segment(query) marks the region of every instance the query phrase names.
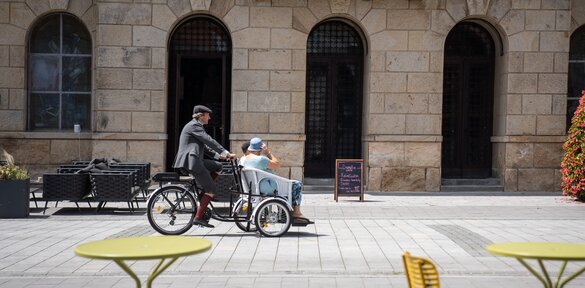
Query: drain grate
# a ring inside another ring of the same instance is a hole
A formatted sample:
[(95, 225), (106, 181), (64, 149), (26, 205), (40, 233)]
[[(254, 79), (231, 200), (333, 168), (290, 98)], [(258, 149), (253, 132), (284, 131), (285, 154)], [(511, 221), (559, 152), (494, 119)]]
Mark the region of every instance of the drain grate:
[(458, 225), (429, 225), (429, 227), (446, 236), (471, 255), (475, 257), (480, 256), (490, 256), (490, 254), (486, 251), (484, 247), (492, 243), (490, 240), (466, 228), (462, 227)]
[(130, 237), (148, 236), (154, 233), (155, 233), (155, 231), (151, 226), (147, 225), (137, 225), (139, 226), (134, 226), (114, 234), (106, 238), (107, 239), (117, 238)]

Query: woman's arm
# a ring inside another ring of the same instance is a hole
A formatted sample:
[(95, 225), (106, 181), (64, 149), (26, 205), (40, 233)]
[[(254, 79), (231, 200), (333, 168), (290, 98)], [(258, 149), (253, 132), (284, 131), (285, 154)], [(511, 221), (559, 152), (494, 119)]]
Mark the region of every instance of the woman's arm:
[(267, 163), (267, 168), (271, 169), (271, 170), (275, 171), (280, 168), (280, 164), (278, 159), (273, 155), (265, 144), (263, 144), (262, 149), (262, 154), (268, 158), (269, 160), (268, 165)]

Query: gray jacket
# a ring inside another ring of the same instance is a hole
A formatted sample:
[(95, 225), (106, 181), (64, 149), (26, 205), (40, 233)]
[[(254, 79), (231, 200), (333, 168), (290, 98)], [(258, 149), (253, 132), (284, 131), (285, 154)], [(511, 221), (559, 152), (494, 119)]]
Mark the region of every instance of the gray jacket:
[(195, 171), (202, 167), (200, 162), (206, 154), (214, 159), (218, 159), (220, 155), (228, 153), (229, 152), (209, 135), (205, 131), (203, 125), (194, 119), (185, 125), (180, 135), (179, 143), (179, 147), (173, 166), (175, 168), (184, 168), (193, 171)]

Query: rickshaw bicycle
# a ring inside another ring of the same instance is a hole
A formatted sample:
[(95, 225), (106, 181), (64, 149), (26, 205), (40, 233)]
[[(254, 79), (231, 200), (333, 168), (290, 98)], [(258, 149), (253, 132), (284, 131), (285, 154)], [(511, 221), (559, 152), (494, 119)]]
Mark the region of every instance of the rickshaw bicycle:
[[(292, 180), (277, 176), (264, 171), (252, 168), (244, 168), (238, 165), (236, 160), (230, 160), (231, 169), (235, 185), (229, 189), (230, 199), (228, 209), (217, 209), (212, 201), (204, 213), (204, 220), (213, 219), (224, 222), (234, 222), (239, 229), (246, 232), (253, 232), (257, 231), (262, 235), (269, 237), (278, 237), (287, 232), (292, 224), (292, 206), (291, 202)], [(158, 232), (164, 235), (179, 235), (188, 231), (193, 225), (193, 221), (198, 208), (198, 202), (203, 192), (192, 176), (185, 177), (173, 172), (162, 172), (152, 176), (153, 180), (159, 182), (159, 188), (151, 193), (147, 202), (147, 215), (150, 225)], [(259, 183), (265, 179), (269, 179), (276, 182), (278, 188), (270, 195), (260, 195)], [(306, 226), (306, 224), (294, 225), (297, 226)]]

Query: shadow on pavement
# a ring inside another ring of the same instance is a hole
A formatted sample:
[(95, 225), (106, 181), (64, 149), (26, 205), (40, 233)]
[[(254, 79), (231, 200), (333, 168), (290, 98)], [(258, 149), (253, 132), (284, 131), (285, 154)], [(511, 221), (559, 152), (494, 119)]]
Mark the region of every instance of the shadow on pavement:
[[(224, 234), (220, 233), (212, 233), (201, 235), (186, 235), (184, 236), (203, 237), (201, 236), (210, 237), (208, 236), (215, 237), (244, 237), (242, 236), (249, 237), (265, 237), (256, 232), (243, 232), (242, 232), (234, 234), (235, 233), (227, 234), (229, 233)], [(289, 231), (279, 238), (297, 238), (295, 237), (303, 238), (327, 236), (328, 235), (299, 231)]]
[[(61, 208), (55, 208), (58, 209), (49, 215), (120, 215), (120, 216), (124, 215), (128, 215), (133, 216), (142, 215), (146, 214), (146, 208), (135, 208), (133, 213), (129, 208), (108, 208), (108, 207), (100, 209), (100, 211), (96, 214), (96, 208), (89, 208), (83, 207), (79, 209), (75, 207), (65, 207)], [(47, 209), (47, 217), (49, 214), (51, 209)], [(38, 213), (42, 213), (42, 210)]]
[(289, 238), (293, 237), (306, 238), (310, 238), (308, 237), (314, 238), (324, 236), (328, 236), (324, 234), (319, 234), (301, 231), (290, 231), (280, 237), (283, 238)]
[(41, 215), (36, 214), (38, 215), (30, 215), (26, 218), (41, 219), (46, 219), (50, 217), (50, 215), (45, 215), (39, 214)]
[(362, 201), (361, 201), (358, 199), (345, 199), (345, 196), (344, 198), (339, 200), (339, 202), (350, 202), (361, 203), (359, 202), (368, 203), (385, 202), (387, 201), (375, 200), (371, 200), (365, 199)]
[(447, 196), (445, 197), (454, 196), (503, 196), (501, 197), (512, 196), (516, 197), (521, 196), (523, 197), (528, 196), (537, 196), (541, 197), (546, 196), (557, 196), (555, 197), (562, 196), (562, 192), (416, 192), (368, 192), (364, 193), (366, 194), (374, 196), (427, 196), (440, 197)]

